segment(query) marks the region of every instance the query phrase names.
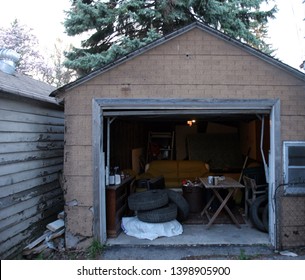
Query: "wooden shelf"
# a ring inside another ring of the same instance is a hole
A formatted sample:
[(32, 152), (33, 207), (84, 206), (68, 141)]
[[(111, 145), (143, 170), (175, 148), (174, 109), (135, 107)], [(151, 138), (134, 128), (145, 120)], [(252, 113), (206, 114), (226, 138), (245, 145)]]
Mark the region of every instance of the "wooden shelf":
[(121, 230), (121, 221), (123, 216), (127, 215), (129, 210), (128, 205), (128, 197), (130, 194), (130, 188), (131, 184), (135, 177), (129, 177), (124, 179), (121, 184), (112, 186), (106, 186), (106, 215), (107, 237), (117, 237)]

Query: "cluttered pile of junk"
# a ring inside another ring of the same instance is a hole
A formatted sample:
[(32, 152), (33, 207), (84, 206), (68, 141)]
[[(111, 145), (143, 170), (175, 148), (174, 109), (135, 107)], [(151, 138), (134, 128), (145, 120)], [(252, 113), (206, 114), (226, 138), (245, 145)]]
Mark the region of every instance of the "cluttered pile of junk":
[[(259, 230), (264, 232), (268, 232), (268, 220), (267, 185), (264, 179), (264, 169), (260, 166), (256, 166), (245, 168), (240, 172), (221, 174), (211, 172), (207, 164), (199, 160), (189, 160), (185, 161), (171, 160), (154, 160), (146, 168), (146, 172), (137, 177), (137, 192), (131, 195), (128, 200), (128, 206), (135, 213), (135, 217), (122, 217), (122, 227), (125, 233), (138, 237), (137, 233), (141, 232), (140, 237), (141, 239), (146, 232), (153, 232), (152, 227), (159, 223), (172, 223), (165, 226), (169, 229), (170, 234), (182, 234), (182, 227), (172, 221), (176, 221), (183, 224), (207, 224), (208, 228), (213, 223), (234, 223), (239, 227), (239, 223), (245, 223), (245, 219), (249, 219), (254, 226)], [(256, 180), (250, 177), (253, 175), (260, 174), (260, 185), (256, 184)], [(144, 228), (141, 223), (149, 223), (150, 228)], [(164, 230), (164, 224), (163, 229), (162, 236), (170, 236)]]

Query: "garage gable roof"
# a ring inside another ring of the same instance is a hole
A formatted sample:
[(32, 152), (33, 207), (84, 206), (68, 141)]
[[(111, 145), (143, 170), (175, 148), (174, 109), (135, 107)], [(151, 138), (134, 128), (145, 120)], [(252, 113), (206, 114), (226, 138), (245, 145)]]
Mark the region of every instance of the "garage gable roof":
[(205, 24), (199, 22), (195, 22), (180, 29), (162, 37), (149, 44), (130, 53), (110, 63), (103, 67), (97, 69), (93, 71), (87, 75), (80, 78), (53, 91), (50, 96), (54, 97), (61, 93), (63, 93), (82, 84), (111, 69), (155, 47), (165, 43), (170, 40), (187, 32), (195, 28), (199, 28), (199, 29), (227, 42), (236, 47), (241, 48), (245, 51), (282, 70), (289, 73), (295, 77), (305, 81), (305, 74), (290, 66), (252, 47), (251, 46), (229, 36)]

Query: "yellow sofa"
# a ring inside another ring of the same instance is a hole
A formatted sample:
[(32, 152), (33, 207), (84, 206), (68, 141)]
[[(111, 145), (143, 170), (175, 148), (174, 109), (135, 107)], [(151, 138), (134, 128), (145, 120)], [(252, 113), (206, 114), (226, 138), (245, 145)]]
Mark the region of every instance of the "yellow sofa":
[(139, 176), (140, 179), (153, 178), (163, 176), (165, 180), (165, 188), (176, 188), (181, 187), (182, 180), (185, 179), (193, 180), (200, 177), (205, 177), (209, 175), (209, 170), (207, 164), (201, 161), (195, 160), (156, 160), (149, 163), (146, 168), (146, 172)]

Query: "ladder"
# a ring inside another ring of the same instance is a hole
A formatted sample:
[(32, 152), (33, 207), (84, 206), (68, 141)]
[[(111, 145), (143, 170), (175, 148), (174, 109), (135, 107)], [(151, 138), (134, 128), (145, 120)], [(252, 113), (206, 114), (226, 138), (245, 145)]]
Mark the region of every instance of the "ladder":
[(149, 131), (148, 135), (147, 156), (147, 163), (152, 161), (153, 160), (171, 160), (173, 159), (174, 137), (174, 132), (157, 132)]

